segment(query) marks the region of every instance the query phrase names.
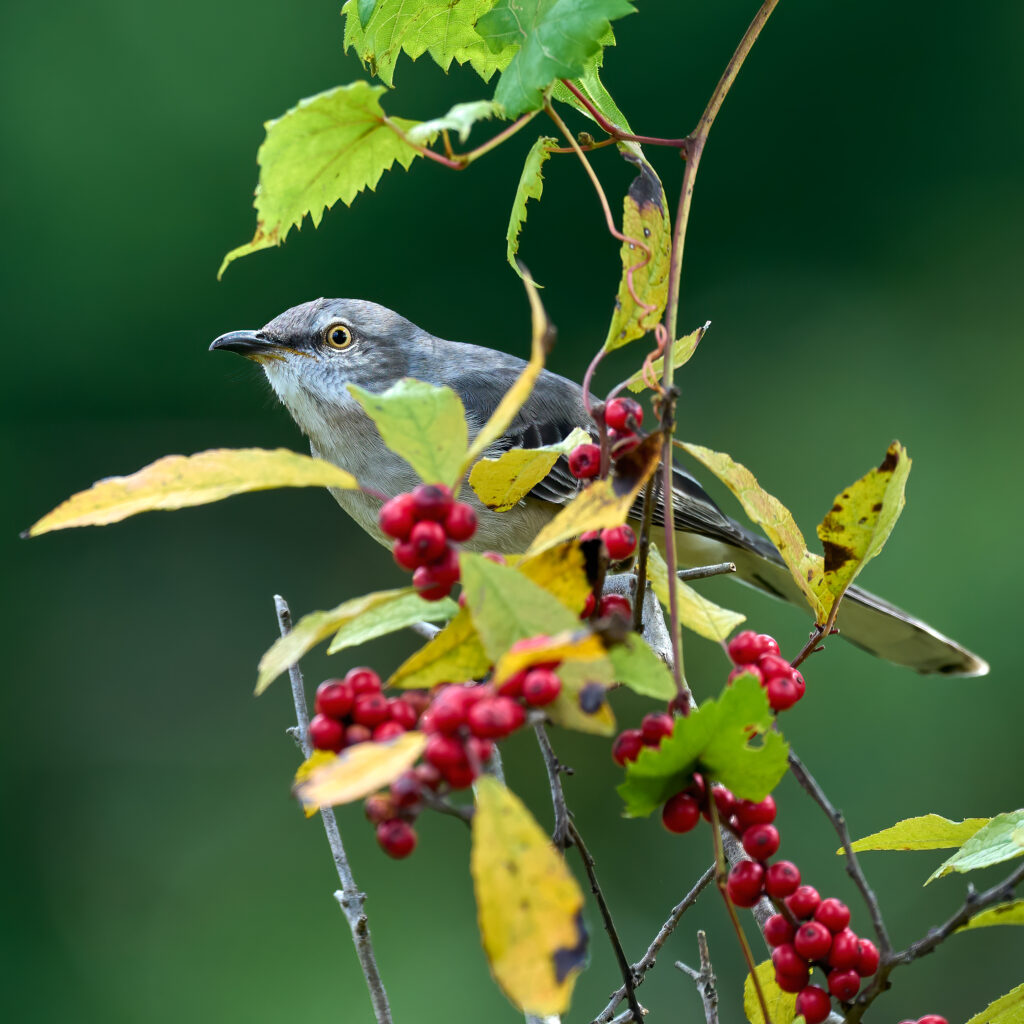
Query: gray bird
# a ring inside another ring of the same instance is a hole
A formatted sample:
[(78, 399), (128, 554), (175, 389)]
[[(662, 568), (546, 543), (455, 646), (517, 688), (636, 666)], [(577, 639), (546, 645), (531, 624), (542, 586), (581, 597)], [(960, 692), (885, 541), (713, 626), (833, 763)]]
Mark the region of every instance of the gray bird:
[[(277, 395), (310, 442), (311, 453), (346, 469), (364, 484), (390, 497), (409, 490), (419, 482), (409, 464), (386, 449), (375, 427), (345, 386), (350, 383), (379, 394), (405, 376), (453, 389), (463, 402), (472, 439), (525, 366), (522, 359), (483, 347), (439, 339), (389, 309), (369, 301), (323, 298), (291, 308), (258, 330), (228, 332), (209, 347), (236, 352), (259, 363)], [(762, 591), (802, 607), (804, 601), (775, 547), (725, 515), (688, 472), (673, 466), (675, 544), (681, 566), (735, 562), (740, 580)], [(988, 664), (930, 626), (856, 586), (846, 596), (841, 614), (842, 636), (875, 655), (921, 672), (969, 676), (987, 674)], [(512, 553), (524, 551), (540, 528), (581, 488), (561, 458), (550, 474), (514, 509), (500, 514), (482, 506), (468, 487), (462, 495), (474, 505), (480, 526), (468, 547)], [(492, 456), (513, 447), (529, 448), (561, 441), (575, 428), (593, 429), (578, 384), (544, 370), (530, 397), (506, 433), (486, 454)], [(376, 525), (380, 502), (356, 490), (334, 491), (334, 497), (362, 528), (383, 544), (390, 544)]]

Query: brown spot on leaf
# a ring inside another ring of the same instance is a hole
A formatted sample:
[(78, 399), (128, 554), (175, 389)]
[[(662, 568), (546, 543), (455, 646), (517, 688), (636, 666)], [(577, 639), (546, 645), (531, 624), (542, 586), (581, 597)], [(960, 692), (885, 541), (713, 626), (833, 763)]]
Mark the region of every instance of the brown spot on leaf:
[(831, 512), (835, 513), (839, 513), (843, 511), (843, 505), (837, 503), (832, 506)]
[(872, 512), (878, 513), (882, 510), (883, 506), (882, 502), (876, 502), (872, 507)]
[(583, 922), (582, 909), (577, 914), (575, 920), (577, 935), (577, 943), (573, 948), (565, 947), (555, 950), (552, 957), (557, 982), (561, 984), (570, 973), (583, 967), (585, 963), (588, 941), (588, 934)]
[(824, 562), (825, 572), (832, 572), (836, 571), (849, 561), (856, 557), (852, 550), (844, 546), (825, 539), (823, 543)]
[(638, 206), (642, 210), (645, 205), (652, 205), (660, 212), (664, 212), (663, 202), (662, 198), (663, 194), (661, 184), (650, 165), (631, 155), (625, 158), (639, 166), (639, 173), (629, 187), (628, 195)]
[(898, 454), (894, 447), (890, 447), (885, 458), (879, 467), (879, 471), (889, 473), (893, 472), (897, 467), (899, 460)]

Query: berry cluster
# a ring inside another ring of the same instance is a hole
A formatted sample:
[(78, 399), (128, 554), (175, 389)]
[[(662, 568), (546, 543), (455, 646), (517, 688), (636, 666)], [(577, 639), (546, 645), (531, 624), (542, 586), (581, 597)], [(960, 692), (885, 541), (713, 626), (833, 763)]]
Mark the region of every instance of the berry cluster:
[[(611, 458), (614, 460), (635, 449), (643, 438), (640, 429), (644, 413), (639, 403), (630, 398), (614, 398), (604, 407), (604, 417), (608, 432)], [(585, 443), (576, 447), (568, 457), (569, 470), (577, 479), (589, 479), (598, 475), (601, 467), (601, 446), (591, 443)]]
[(451, 489), (439, 484), (420, 484), (410, 492), (399, 494), (383, 504), (378, 515), (378, 525), (383, 533), (394, 540), (393, 557), (398, 565), (413, 572), (413, 584), (425, 600), (439, 600), (447, 596), (459, 578), (458, 554), (451, 542), (465, 542), (473, 536), (477, 527), (476, 515), (471, 506), (453, 500)]
[(735, 666), (729, 677), (730, 684), (737, 676), (745, 673), (753, 675), (764, 688), (771, 708), (777, 712), (789, 709), (803, 697), (806, 687), (802, 674), (791, 666), (780, 654), (779, 644), (771, 636), (747, 630), (740, 633), (729, 642), (727, 650)]

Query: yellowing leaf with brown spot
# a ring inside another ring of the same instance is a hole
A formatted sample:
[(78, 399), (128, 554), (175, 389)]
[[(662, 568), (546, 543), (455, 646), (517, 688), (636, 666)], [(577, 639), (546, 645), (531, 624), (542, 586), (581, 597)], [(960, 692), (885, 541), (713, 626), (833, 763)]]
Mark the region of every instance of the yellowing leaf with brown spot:
[[(703, 336), (711, 324), (709, 320), (704, 326), (675, 341), (670, 348), (673, 369), (677, 369), (683, 365), (693, 356)], [(660, 384), (664, 370), (664, 356), (653, 361), (647, 376), (642, 369), (634, 373), (626, 382), (628, 389), (634, 393), (638, 393), (651, 386), (652, 380)]]
[(523, 1012), (543, 1017), (562, 1013), (568, 1008), (576, 976), (584, 966), (588, 937), (582, 921), (583, 893), (563, 858), (520, 800), (491, 776), (483, 776), (477, 785), (477, 805), (472, 824), (471, 868), (483, 946), (496, 981), (513, 1004)]
[(824, 560), (808, 550), (803, 535), (788, 509), (776, 498), (763, 489), (749, 470), (726, 454), (685, 442), (675, 443), (700, 462), (724, 483), (740, 502), (749, 518), (763, 529), (778, 550), (820, 624), (826, 621), (832, 600), (831, 595), (824, 584)]
[(469, 475), (469, 482), (481, 502), (496, 511), (503, 512), (512, 508), (546, 477), (560, 457), (569, 453), (577, 446), (591, 441), (590, 434), (579, 428), (575, 428), (564, 440), (556, 444), (527, 449), (514, 447), (495, 459), (485, 458), (476, 462)]
[[(953, 821), (936, 814), (929, 814), (899, 821), (895, 825), (855, 841), (852, 845), (853, 852), (872, 851), (915, 851), (956, 848), (961, 846), (991, 820), (990, 818), (969, 818), (962, 821)], [(843, 854), (844, 850), (838, 849), (837, 854)]]
[[(796, 994), (785, 993), (776, 983), (774, 966), (770, 960), (766, 960), (755, 968), (757, 976), (769, 1015), (771, 1024), (791, 1024), (795, 1018)], [(748, 973), (744, 985), (744, 1012), (750, 1024), (765, 1024), (752, 976)]]
[(899, 442), (892, 442), (881, 465), (837, 495), (831, 509), (816, 530), (824, 550), (824, 582), (834, 599), (839, 600), (867, 562), (879, 553), (892, 531), (905, 503), (905, 487), (912, 463), (906, 450)]
[(362, 798), (389, 784), (415, 763), (426, 745), (426, 735), (417, 731), (409, 731), (387, 742), (363, 742), (348, 748), (325, 762), (321, 762), (316, 754), (297, 771), (293, 792), (307, 809), (348, 803)]
[(110, 524), (140, 513), (153, 510), (171, 510), (214, 502), (241, 493), (274, 488), (316, 486), (344, 489), (358, 489), (358, 481), (349, 473), (325, 461), (284, 449), (213, 449), (189, 456), (173, 455), (164, 457), (129, 476), (107, 478), (96, 483), (89, 489), (74, 495), (41, 519), (26, 532), (29, 537), (63, 528)]
[[(723, 642), (735, 628), (745, 621), (745, 615), (723, 608), (677, 578), (675, 582), (680, 621), (682, 625), (701, 636), (716, 642)], [(659, 550), (652, 544), (649, 550), (648, 571), (652, 586), (661, 603), (667, 608), (670, 596), (668, 567)]]
[(588, 629), (581, 626), (579, 630), (562, 631), (552, 636), (541, 635), (533, 638), (525, 644), (517, 644), (510, 648), (499, 658), (494, 671), (494, 682), (499, 685), (512, 676), (535, 665), (552, 662), (562, 663), (572, 661), (591, 662), (606, 656), (606, 651), (599, 637)]
[(659, 462), (661, 439), (659, 434), (652, 434), (636, 449), (618, 460), (613, 476), (593, 482), (568, 504), (537, 534), (526, 555), (535, 555), (590, 530), (617, 526), (625, 522), (638, 495), (655, 471)]
[(462, 607), (445, 628), (405, 661), (388, 680), (387, 685), (405, 689), (429, 688), (443, 682), (462, 682), (485, 675), (491, 665), (491, 660), (485, 651), (467, 609)]

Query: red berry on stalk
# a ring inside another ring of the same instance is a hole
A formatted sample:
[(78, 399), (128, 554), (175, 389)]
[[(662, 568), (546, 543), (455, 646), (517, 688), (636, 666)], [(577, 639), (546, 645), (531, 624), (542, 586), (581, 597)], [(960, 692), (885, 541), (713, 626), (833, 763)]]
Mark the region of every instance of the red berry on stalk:
[(410, 855), (416, 847), (417, 841), (417, 835), (414, 828), (406, 821), (399, 819), (391, 819), (377, 824), (376, 835), (378, 843), (383, 851), (389, 856), (396, 859), (402, 859)]
[(390, 795), (396, 806), (404, 808), (412, 807), (420, 801), (422, 793), (422, 783), (414, 771), (408, 770), (392, 782), (389, 789)]
[(806, 683), (802, 674), (798, 670), (794, 669), (792, 671), (792, 678), (797, 689), (798, 695), (798, 700), (802, 698), (806, 690)]
[(386, 536), (398, 540), (406, 540), (416, 520), (415, 501), (411, 493), (404, 493), (396, 496), (383, 504), (378, 514), (378, 524), (381, 530)]
[(742, 841), (744, 849), (748, 855), (757, 860), (764, 861), (774, 855), (780, 845), (780, 835), (774, 825), (766, 824), (759, 824), (748, 827), (744, 832)]
[(774, 711), (779, 712), (789, 709), (799, 701), (801, 694), (795, 681), (787, 676), (775, 676), (769, 680), (766, 686), (766, 692), (769, 704)]
[(439, 559), (447, 548), (447, 536), (443, 527), (440, 523), (429, 520), (421, 520), (414, 525), (409, 535), (408, 542), (414, 549), (419, 560), (421, 566)]
[(645, 714), (641, 722), (641, 733), (644, 745), (657, 747), (663, 738), (672, 734), (674, 727), (674, 718), (670, 714), (663, 712)]
[(752, 664), (765, 654), (778, 652), (778, 646), (772, 638), (765, 635), (760, 635), (751, 630), (745, 630), (738, 634), (728, 644), (728, 653), (733, 662), (738, 665)]
[(498, 686), (497, 692), (499, 695), (516, 698), (522, 696), (523, 692), (523, 684), (531, 669), (523, 669), (506, 679), (503, 683)]
[(445, 775), (448, 768), (464, 765), (468, 763), (462, 743), (454, 737), (438, 733), (433, 735), (428, 739), (424, 752), (424, 758), (430, 763), (436, 766)]
[(773, 965), (778, 973), (796, 977), (808, 970), (808, 965), (804, 957), (800, 955), (791, 943), (784, 943), (774, 947), (771, 957)]
[(585, 443), (578, 446), (569, 454), (568, 465), (570, 473), (578, 479), (588, 479), (597, 475), (600, 470), (601, 450), (598, 445), (591, 443)]
[(741, 823), (746, 827), (758, 824), (771, 824), (775, 819), (777, 811), (776, 804), (772, 796), (768, 795), (762, 801), (756, 802), (744, 800), (738, 801), (735, 811)]
[(623, 595), (613, 594), (607, 594), (601, 598), (599, 606), (599, 616), (604, 617), (615, 615), (628, 620), (632, 617), (632, 605), (629, 599)]
[(612, 745), (612, 759), (621, 766), (636, 759), (644, 745), (641, 730), (637, 729), (626, 729), (618, 735)]
[(618, 527), (605, 529), (601, 532), (601, 537), (609, 556), (612, 561), (620, 561), (632, 555), (636, 548), (636, 537), (632, 528), (626, 524)]
[(372, 669), (367, 667), (353, 667), (346, 675), (344, 681), (351, 686), (356, 696), (369, 693), (380, 693), (382, 686), (380, 676)]
[(605, 407), (605, 421), (608, 427), (615, 430), (631, 429), (635, 431), (642, 423), (644, 414), (642, 406), (633, 398), (613, 398)]
[[(720, 783), (714, 783), (711, 788), (711, 795), (714, 801), (720, 819), (727, 820), (732, 816), (737, 802), (733, 793)], [(711, 812), (706, 800), (701, 808), (706, 820), (711, 821)]]
[(435, 791), (442, 781), (442, 776), (440, 771), (435, 765), (428, 763), (421, 763), (412, 770), (422, 785)]
[(816, 889), (808, 885), (802, 885), (790, 896), (785, 899), (785, 903), (792, 913), (799, 919), (810, 918), (813, 914), (820, 902), (820, 897)]
[(477, 517), (475, 511), (470, 505), (456, 501), (449, 510), (444, 520), (444, 529), (449, 539), (458, 542), (463, 542), (468, 540), (475, 534), (477, 526)]
[(780, 900), (794, 893), (801, 883), (801, 874), (798, 868), (792, 861), (778, 861), (767, 868), (765, 885), (767, 894), (774, 899)]
[(831, 1011), (831, 1001), (827, 992), (817, 986), (807, 985), (797, 996), (795, 1008), (797, 1014), (802, 1014), (807, 1024), (821, 1024), (828, 1016)]
[(949, 1024), (946, 1018), (940, 1015), (934, 1014), (928, 1014), (920, 1018), (915, 1024)]
[(727, 684), (730, 685), (740, 676), (746, 674), (752, 675), (760, 685), (764, 685), (764, 679), (762, 673), (757, 664), (751, 663), (739, 665), (731, 671), (727, 679)]
[(860, 976), (866, 978), (876, 973), (880, 961), (880, 954), (876, 945), (871, 940), (860, 938), (858, 942), (858, 956), (855, 968)]
[(409, 540), (400, 540), (395, 543), (392, 550), (393, 558), (395, 562), (399, 567), (409, 571), (414, 571), (421, 563), (415, 547)]
[(422, 599), (429, 601), (441, 600), (450, 594), (453, 583), (444, 577), (448, 574), (437, 574), (431, 566), (419, 566), (413, 573), (413, 585)]
[(676, 794), (668, 799), (663, 807), (662, 816), (663, 825), (668, 831), (680, 834), (688, 832), (694, 828), (700, 819), (700, 808), (693, 796), (684, 792)]
[(829, 956), (828, 961), (831, 966), (842, 970), (855, 968), (859, 959), (859, 937), (851, 930), (847, 928), (833, 935), (831, 950)]
[(420, 484), (411, 491), (415, 516), (417, 520), (423, 520), (444, 521), (453, 502), (450, 489), (443, 485)]
[(851, 915), (848, 906), (837, 898), (825, 898), (819, 905), (814, 914), (814, 918), (834, 933), (842, 931), (849, 925)]
[(475, 761), (478, 765), (484, 765), (491, 757), (494, 751), (494, 744), (490, 739), (485, 739), (475, 736), (470, 736), (466, 741), (465, 745), (467, 753), (467, 757), (471, 764)]
[(377, 793), (367, 797), (364, 803), (364, 812), (367, 818), (372, 824), (376, 825), (395, 816), (396, 809), (395, 804), (389, 793)]
[(801, 925), (796, 931), (793, 942), (796, 951), (804, 958), (811, 961), (822, 959), (828, 954), (832, 944), (832, 936), (828, 929), (816, 921), (810, 921)]
[(756, 904), (762, 893), (764, 877), (764, 867), (756, 861), (747, 861), (743, 860), (734, 865), (729, 874), (727, 882), (727, 891), (733, 903), (737, 906), (750, 908)]
[(467, 762), (463, 764), (452, 765), (442, 769), (444, 779), (452, 789), (458, 790), (467, 788), (473, 783), (477, 774), (474, 768)]
[(345, 742), (346, 748), (360, 743), (372, 741), (372, 730), (368, 727), (362, 724), (355, 723), (348, 726), (345, 730)]
[(782, 914), (774, 914), (764, 924), (764, 936), (767, 942), (773, 947), (791, 943), (796, 930)]
[(380, 692), (360, 694), (355, 700), (351, 715), (354, 722), (368, 727), (372, 729), (390, 718), (388, 699)]
[(809, 980), (810, 972), (809, 968), (805, 966), (802, 972), (796, 975), (787, 975), (776, 971), (775, 976), (776, 983), (781, 990), (788, 993), (799, 993), (807, 984)]
[(397, 722), (392, 720), (387, 720), (374, 728), (372, 734), (372, 741), (377, 743), (386, 742), (394, 739), (406, 732), (405, 728)]
[(330, 679), (322, 682), (316, 690), (315, 709), (317, 713), (340, 719), (349, 713), (352, 707), (355, 695), (352, 686), (342, 680)]
[(860, 977), (856, 971), (851, 969), (834, 969), (827, 975), (829, 990), (833, 996), (843, 1002), (850, 1002), (858, 993), (860, 986)]
[(777, 676), (791, 676), (792, 669), (788, 661), (777, 654), (766, 654), (761, 657), (757, 663), (762, 673), (764, 679), (767, 681)]
[(680, 717), (688, 717), (691, 710), (691, 696), (689, 691), (687, 689), (682, 693), (676, 694), (668, 703), (668, 711), (673, 714)]
[(521, 705), (510, 697), (497, 696), (476, 702), (467, 712), (466, 721), (469, 728), (474, 735), (481, 738), (503, 738), (519, 728), (525, 722), (525, 713)]
[(316, 749), (340, 752), (345, 745), (345, 726), (335, 719), (323, 714), (317, 714), (309, 722), (309, 733), (310, 741)]
[(558, 696), (562, 688), (561, 680), (555, 672), (549, 669), (534, 669), (527, 674), (521, 688), (522, 696), (526, 703), (534, 707), (541, 707), (552, 703)]
[(600, 540), (600, 530), (590, 530), (582, 533), (578, 539), (582, 543)]
[(389, 702), (389, 712), (392, 720), (398, 723), (406, 730), (414, 729), (419, 719), (419, 713), (413, 705), (403, 698), (391, 698)]

